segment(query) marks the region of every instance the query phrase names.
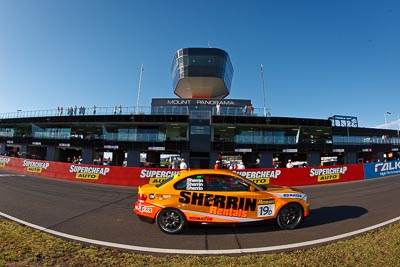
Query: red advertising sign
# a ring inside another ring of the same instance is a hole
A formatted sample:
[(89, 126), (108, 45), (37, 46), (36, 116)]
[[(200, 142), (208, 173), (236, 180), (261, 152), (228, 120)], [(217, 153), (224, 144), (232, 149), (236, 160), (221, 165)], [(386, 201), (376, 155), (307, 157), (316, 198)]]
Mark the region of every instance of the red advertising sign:
[[(176, 169), (154, 168), (144, 168), (111, 166), (93, 165), (75, 164), (27, 159), (8, 157), (0, 157), (0, 168), (30, 175), (35, 175), (76, 181), (105, 184), (132, 186), (136, 186), (148, 183), (159, 183), (164, 180), (180, 172)], [(323, 167), (289, 168), (291, 169), (283, 168), (276, 169), (270, 168), (238, 170), (237, 173), (253, 181), (258, 184), (285, 185), (292, 186), (323, 184), (360, 180), (364, 179), (364, 169), (362, 164), (355, 164), (353, 165), (346, 165)]]

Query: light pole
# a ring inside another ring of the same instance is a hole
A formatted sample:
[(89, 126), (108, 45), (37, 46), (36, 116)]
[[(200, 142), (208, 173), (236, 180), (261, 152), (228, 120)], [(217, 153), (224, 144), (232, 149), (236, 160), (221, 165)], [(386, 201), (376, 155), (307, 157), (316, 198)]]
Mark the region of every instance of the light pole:
[(385, 128), (387, 129), (388, 128), (387, 121), (387, 115), (390, 115), (392, 113), (390, 112), (386, 112), (384, 113), (385, 123)]
[(263, 92), (264, 108), (264, 114), (265, 118), (267, 116), (266, 107), (266, 101), (265, 88), (264, 73), (263, 68), (263, 64), (261, 64), (261, 76), (262, 82)]
[(400, 115), (398, 115), (397, 117), (398, 121), (397, 119), (398, 125), (398, 137), (400, 137)]
[(136, 109), (135, 113), (138, 114), (139, 112), (139, 108), (140, 94), (142, 81), (142, 77), (144, 69), (144, 65), (142, 63), (141, 67), (139, 81), (138, 90), (137, 101), (136, 105)]

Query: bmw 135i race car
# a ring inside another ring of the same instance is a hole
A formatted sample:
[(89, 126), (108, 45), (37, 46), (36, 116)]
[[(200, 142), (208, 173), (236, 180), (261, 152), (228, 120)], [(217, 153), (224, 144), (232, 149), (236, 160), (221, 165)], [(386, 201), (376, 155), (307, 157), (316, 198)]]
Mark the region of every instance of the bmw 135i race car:
[(281, 229), (293, 229), (299, 226), (305, 217), (309, 216), (309, 206), (306, 195), (302, 191), (283, 186), (270, 186), (258, 185), (247, 179), (233, 172), (225, 170), (202, 169), (200, 170), (182, 171), (173, 177), (166, 180), (159, 184), (146, 184), (138, 187), (138, 199), (135, 205), (134, 211), (142, 220), (154, 223), (155, 222), (162, 231), (169, 234), (179, 233), (188, 223), (230, 223), (237, 224), (275, 219)]

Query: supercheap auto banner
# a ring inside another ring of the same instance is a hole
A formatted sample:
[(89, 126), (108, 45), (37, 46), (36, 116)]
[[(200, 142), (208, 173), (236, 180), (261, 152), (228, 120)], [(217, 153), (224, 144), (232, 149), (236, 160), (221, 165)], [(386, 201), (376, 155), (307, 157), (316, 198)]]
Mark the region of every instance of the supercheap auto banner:
[(400, 162), (398, 159), (397, 161), (379, 162), (370, 163), (364, 164), (364, 167), (365, 179), (368, 179), (381, 177), (395, 175), (400, 175)]
[(364, 173), (362, 164), (355, 164), (353, 165), (346, 165), (323, 167), (290, 168), (268, 169), (250, 169), (237, 171), (240, 175), (253, 181), (258, 184), (285, 185), (295, 186), (306, 185), (311, 185), (342, 182), (360, 180), (364, 180)]
[[(176, 169), (156, 168), (146, 168), (111, 166), (95, 165), (75, 164), (27, 159), (7, 157), (0, 157), (0, 169), (10, 170), (29, 175), (33, 175), (85, 182), (117, 185), (136, 186), (147, 183), (156, 184), (173, 176), (180, 171)], [(353, 165), (346, 165), (322, 167), (290, 168), (292, 169), (283, 168), (275, 169), (271, 168), (238, 170), (237, 173), (246, 178), (253, 181), (258, 184), (285, 185), (291, 186), (325, 184), (359, 180), (364, 179), (364, 164), (355, 164)]]
[(120, 185), (138, 186), (141, 181), (137, 179), (140, 168), (129, 168), (113, 166), (91, 165), (75, 164), (47, 161), (43, 161), (30, 159), (14, 158), (2, 157), (4, 158), (0, 158), (0, 169), (10, 170), (29, 175), (34, 175), (76, 181), (105, 184)]

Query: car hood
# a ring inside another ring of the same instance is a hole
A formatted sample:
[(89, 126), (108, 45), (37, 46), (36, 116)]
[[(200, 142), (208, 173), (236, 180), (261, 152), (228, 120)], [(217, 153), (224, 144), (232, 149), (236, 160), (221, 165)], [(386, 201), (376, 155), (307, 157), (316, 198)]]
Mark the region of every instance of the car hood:
[(282, 193), (280, 192), (289, 193), (303, 193), (303, 191), (299, 189), (286, 186), (285, 186), (269, 185), (265, 191), (267, 191), (275, 193)]

